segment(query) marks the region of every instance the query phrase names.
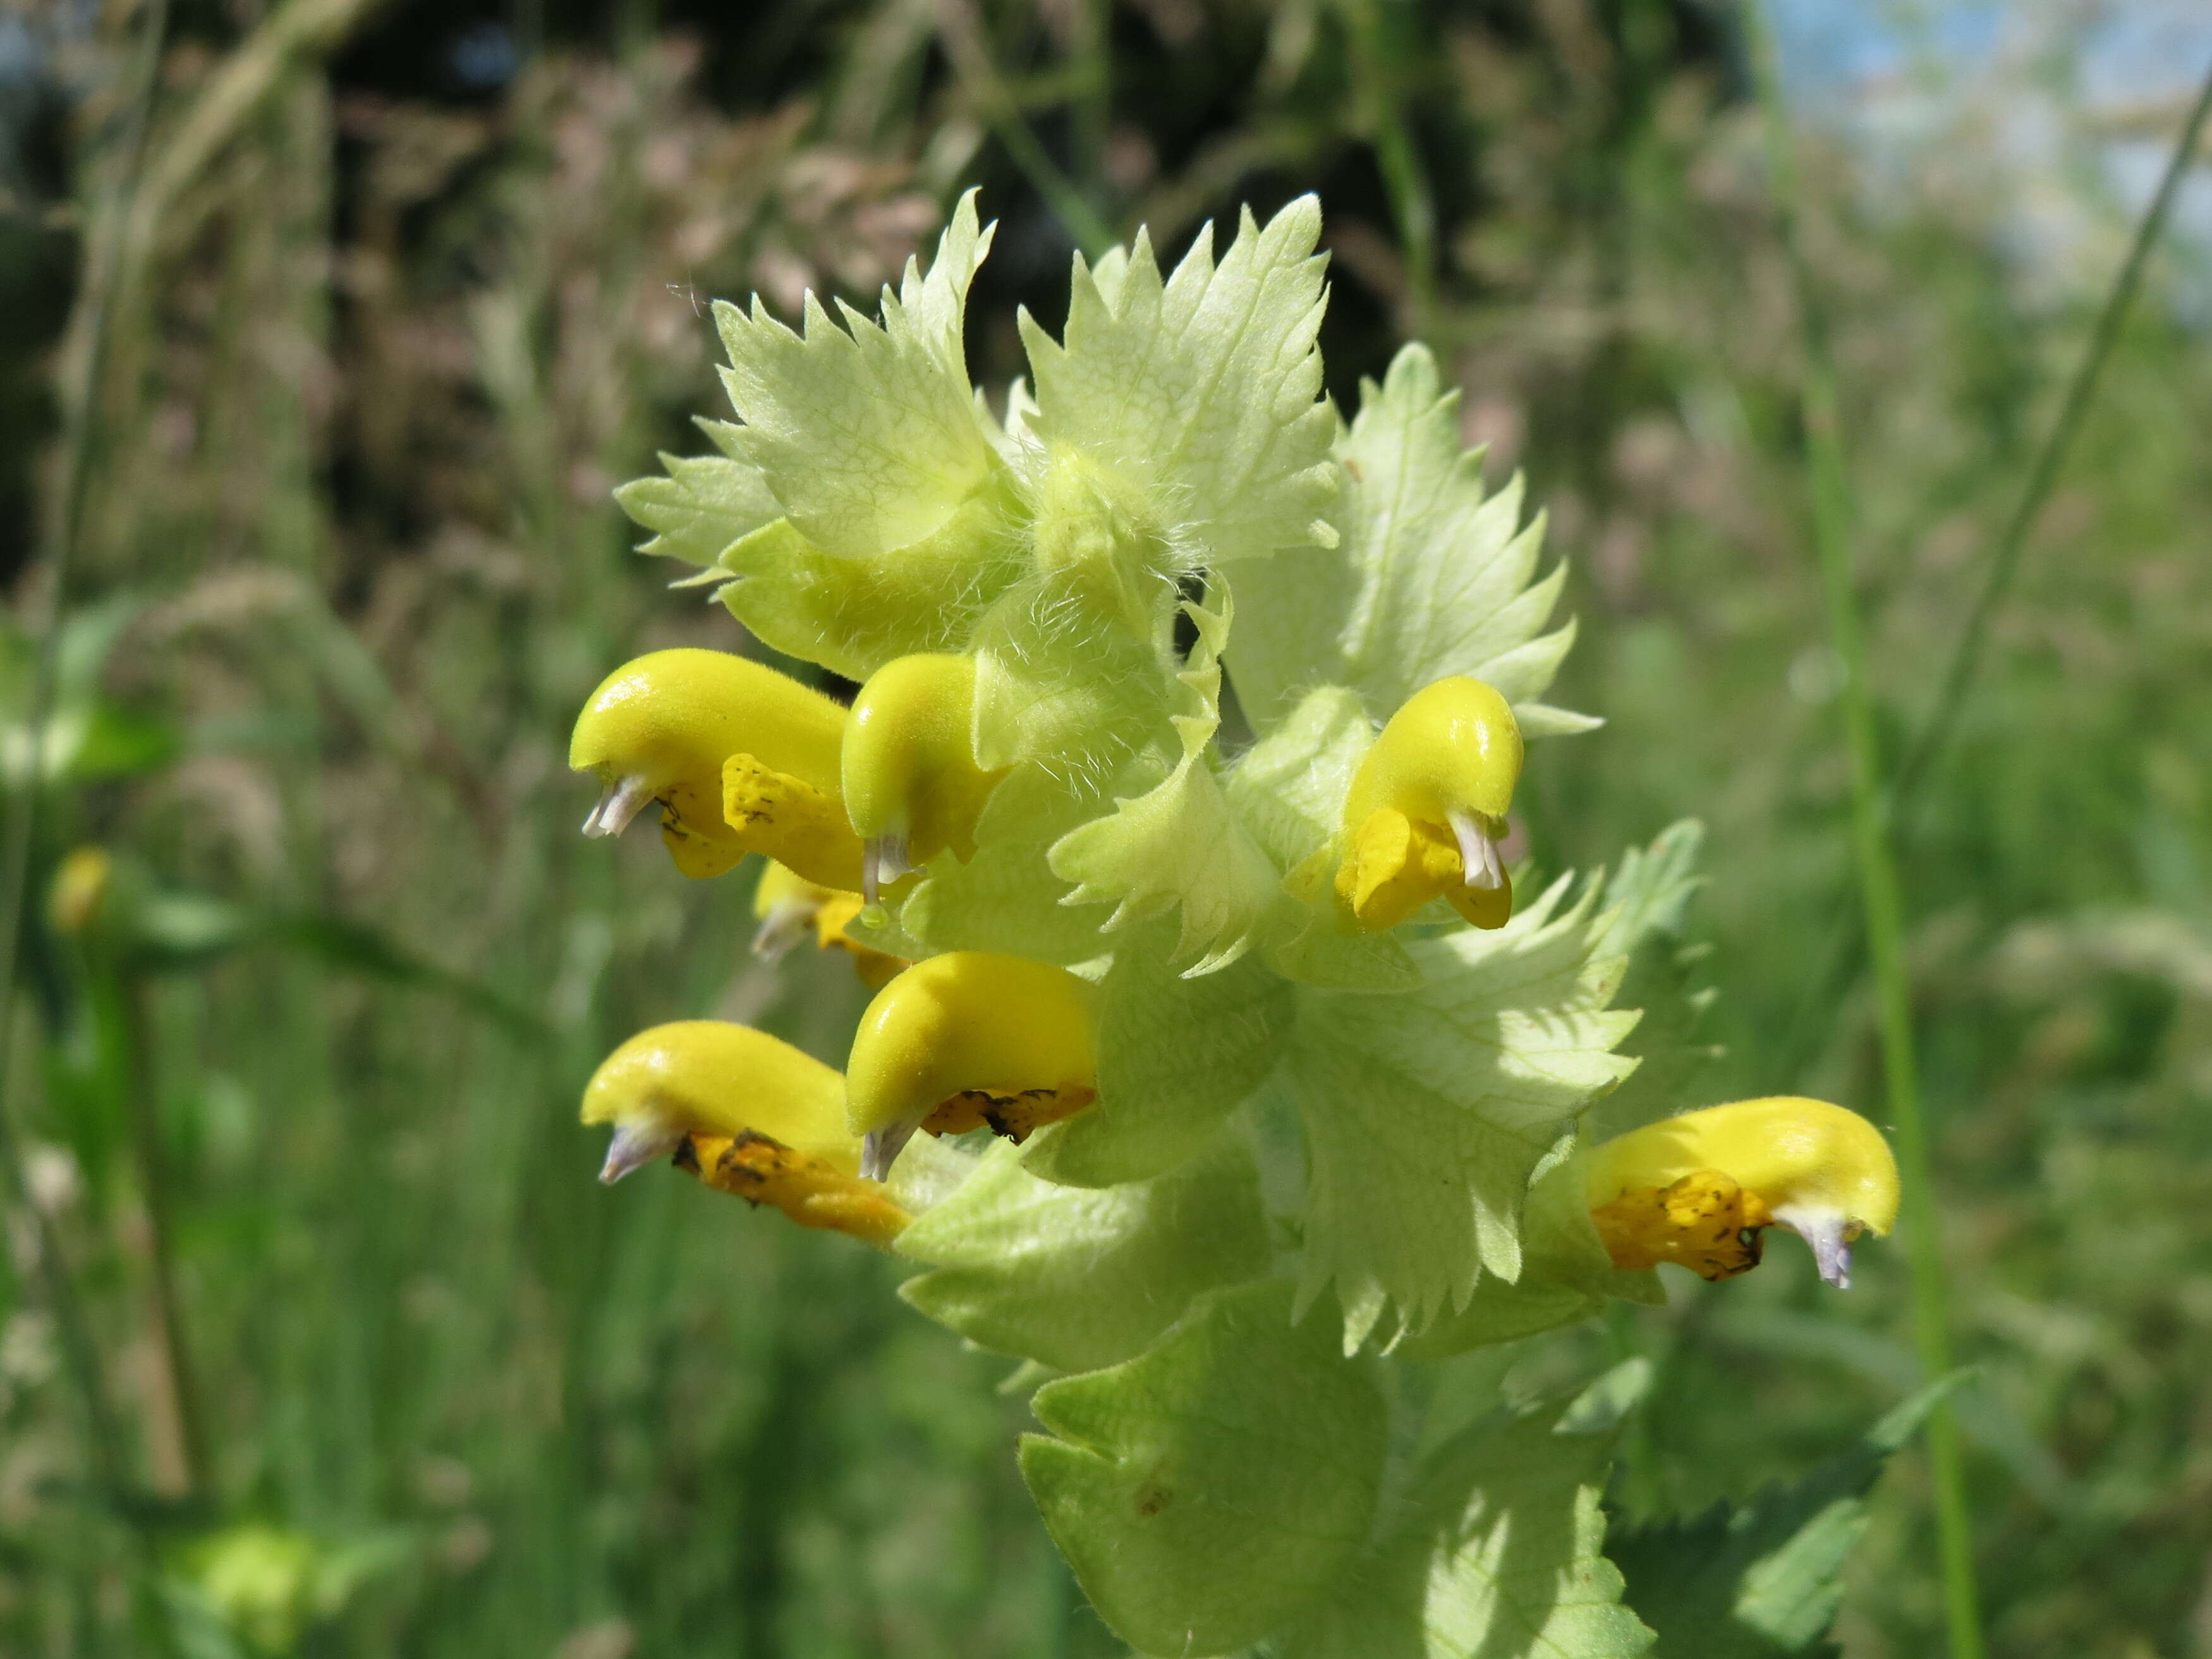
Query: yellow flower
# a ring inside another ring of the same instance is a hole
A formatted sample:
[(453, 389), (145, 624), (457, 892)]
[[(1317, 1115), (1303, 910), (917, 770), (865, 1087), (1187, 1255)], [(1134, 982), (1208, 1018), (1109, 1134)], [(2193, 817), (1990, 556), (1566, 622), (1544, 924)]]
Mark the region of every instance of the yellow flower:
[(1064, 969), (1019, 957), (959, 951), (927, 959), (902, 973), (879, 992), (863, 1016), (848, 1060), (848, 1127), (863, 1138), (862, 1173), (881, 1179), (916, 1127), (942, 1135), (983, 1127), (1018, 1143), (1036, 1127), (1071, 1115), (1096, 1100), (1095, 988)]
[(114, 861), (108, 853), (97, 846), (85, 845), (72, 849), (62, 860), (53, 874), (48, 896), (49, 917), (55, 930), (66, 937), (83, 933), (96, 919), (113, 883)]
[(720, 1190), (774, 1206), (800, 1224), (842, 1231), (884, 1246), (905, 1226), (908, 1216), (875, 1182), (858, 1178), (860, 1143), (846, 1127), (844, 1081), (836, 1071), (762, 1031), (723, 1021), (694, 1020), (659, 1025), (634, 1036), (603, 1061), (586, 1089), (580, 1116), (586, 1124), (610, 1124), (614, 1131), (600, 1178), (611, 1183), (645, 1164), (668, 1155)]
[(1467, 677), (1454, 677), (1433, 683), (1412, 696), (1391, 718), (1354, 775), (1334, 848), (1334, 889), (1341, 913), (1358, 931), (1378, 932), (1395, 927), (1436, 897), (1443, 897), (1469, 922), (1485, 929), (1502, 927), (1512, 914), (1512, 889), (1498, 848), (1522, 763), (1522, 742), (1510, 705), (1492, 687)]
[(818, 949), (841, 949), (851, 954), (856, 975), (871, 988), (879, 988), (908, 964), (908, 959), (875, 950), (847, 934), (845, 929), (864, 908), (862, 895), (819, 886), (772, 860), (765, 865), (754, 893), (753, 909), (759, 924), (751, 944), (752, 954), (766, 962), (778, 961), (811, 932)]
[(842, 787), (851, 827), (866, 842), (863, 892), (872, 904), (880, 888), (949, 848), (963, 862), (974, 855), (976, 818), (1004, 771), (985, 771), (975, 763), (971, 733), (975, 698), (975, 664), (966, 656), (917, 653), (896, 659), (877, 671), (860, 689), (847, 716), (842, 757)]
[(662, 804), (664, 838), (680, 871), (700, 878), (722, 874), (750, 851), (762, 851), (825, 885), (857, 886), (861, 854), (838, 796), (844, 711), (836, 702), (757, 662), (727, 653), (684, 647), (648, 653), (619, 668), (599, 687), (575, 722), (569, 765), (598, 776), (604, 793), (583, 827), (586, 836), (618, 836), (649, 801)]
[(1760, 1231), (1777, 1224), (1799, 1233), (1812, 1248), (1822, 1279), (1839, 1287), (1848, 1286), (1851, 1243), (1863, 1231), (1886, 1237), (1894, 1224), (1899, 1199), (1898, 1174), (1889, 1147), (1873, 1123), (1843, 1107), (1802, 1097), (1777, 1097), (1720, 1105), (1666, 1119), (1595, 1147), (1586, 1164), (1586, 1192), (1595, 1223), (1616, 1267), (1636, 1270), (1673, 1261), (1714, 1280), (1747, 1271), (1761, 1260)]

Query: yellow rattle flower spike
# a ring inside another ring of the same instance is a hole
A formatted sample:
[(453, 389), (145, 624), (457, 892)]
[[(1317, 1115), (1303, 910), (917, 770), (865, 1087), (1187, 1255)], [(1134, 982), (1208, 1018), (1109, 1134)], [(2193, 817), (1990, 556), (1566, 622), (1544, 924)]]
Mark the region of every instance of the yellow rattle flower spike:
[(835, 701), (761, 664), (731, 653), (681, 647), (649, 653), (623, 665), (601, 683), (578, 718), (571, 740), (570, 768), (598, 775), (604, 793), (582, 827), (586, 836), (617, 836), (650, 801), (663, 805), (662, 835), (679, 870), (698, 878), (720, 875), (752, 851), (764, 852), (830, 885), (857, 885), (860, 850), (839, 802), (839, 755), (845, 712)]
[(856, 975), (871, 988), (879, 988), (909, 964), (908, 959), (873, 949), (847, 934), (845, 928), (865, 906), (860, 894), (830, 889), (809, 881), (776, 861), (766, 861), (754, 893), (753, 912), (759, 923), (750, 945), (752, 955), (766, 963), (778, 962), (811, 933), (819, 950), (842, 949), (851, 954)]
[(1800, 1234), (1811, 1247), (1822, 1279), (1842, 1289), (1850, 1285), (1850, 1245), (1863, 1231), (1887, 1237), (1894, 1224), (1899, 1201), (1898, 1169), (1885, 1139), (1869, 1120), (1841, 1106), (1805, 1097), (1776, 1097), (1714, 1106), (1653, 1123), (1593, 1148), (1585, 1167), (1586, 1194), (1595, 1224), (1616, 1267), (1642, 1270), (1671, 1260), (1713, 1281), (1747, 1271), (1761, 1260), (1760, 1231), (1777, 1224)]
[(667, 1155), (717, 1189), (775, 1206), (801, 1225), (844, 1231), (884, 1247), (910, 1218), (877, 1184), (858, 1178), (860, 1144), (845, 1127), (843, 1079), (838, 1072), (764, 1032), (722, 1020), (690, 1020), (653, 1027), (623, 1043), (598, 1068), (583, 1094), (582, 1122), (611, 1125), (613, 1134), (599, 1179), (610, 1184), (646, 1164)]
[(975, 760), (971, 730), (975, 692), (975, 664), (965, 656), (923, 653), (896, 659), (878, 670), (860, 690), (846, 717), (842, 757), (842, 787), (850, 824), (865, 842), (862, 890), (867, 902), (876, 903), (881, 888), (949, 848), (963, 863), (974, 855), (975, 821), (1004, 770), (985, 772)]
[(1097, 1099), (1096, 995), (1094, 987), (1063, 969), (1012, 956), (957, 951), (923, 960), (902, 973), (880, 991), (863, 1015), (847, 1062), (846, 1094), (848, 1128), (863, 1138), (861, 1173), (881, 1180), (917, 1127), (939, 1135), (982, 1127), (1018, 1143), (1037, 1127), (1072, 1115)]
[(1432, 683), (1414, 695), (1393, 715), (1354, 775), (1344, 809), (1334, 888), (1343, 910), (1359, 931), (1379, 932), (1393, 927), (1440, 896), (1476, 927), (1495, 929), (1510, 919), (1512, 887), (1498, 848), (1523, 760), (1522, 739), (1510, 705), (1493, 687), (1468, 677), (1452, 677)]

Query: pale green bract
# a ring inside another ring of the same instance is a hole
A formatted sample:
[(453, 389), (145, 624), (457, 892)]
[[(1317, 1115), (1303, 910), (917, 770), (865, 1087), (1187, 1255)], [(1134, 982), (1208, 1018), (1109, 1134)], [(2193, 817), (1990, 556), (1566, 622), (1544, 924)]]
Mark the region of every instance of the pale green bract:
[(1116, 908), (1100, 929), (1110, 935), (1130, 922), (1179, 908), (1181, 929), (1170, 958), (1179, 963), (1198, 959), (1188, 971), (1194, 978), (1229, 966), (1252, 947), (1261, 921), (1279, 891), (1280, 874), (1232, 811), (1216, 773), (1210, 750), (1220, 721), (1220, 649), (1229, 636), (1234, 611), (1224, 587), (1218, 611), (1188, 603), (1182, 608), (1196, 627), (1198, 638), (1178, 678), (1183, 686), (1182, 711), (1171, 718), (1182, 745), (1181, 759), (1166, 780), (1140, 797), (1117, 801), (1115, 811), (1071, 831), (1051, 847), (1047, 860), (1054, 873), (1078, 884), (1062, 903), (1113, 902)]
[(1613, 1448), (1610, 1431), (1575, 1432), (1572, 1402), (1555, 1402), (1522, 1413), (1501, 1408), (1419, 1460), (1393, 1520), (1281, 1645), (1281, 1659), (1481, 1659), (1488, 1656), (1573, 1656), (1573, 1659), (1636, 1659), (1651, 1647), (1652, 1635), (1620, 1601), (1622, 1577), (1599, 1553), (1606, 1530), (1598, 1500)]
[(1412, 947), (1424, 984), (1399, 998), (1305, 989), (1283, 1060), (1283, 1085), (1305, 1129), (1310, 1188), (1301, 1308), (1332, 1289), (1343, 1311), (1343, 1344), (1352, 1352), (1388, 1320), (1388, 1342), (1419, 1332), (1441, 1314), (1463, 1309), (1485, 1274), (1516, 1282), (1522, 1274), (1520, 1219), (1528, 1189), (1543, 1165), (1569, 1151), (1580, 1112), (1632, 1069), (1610, 1052), (1636, 1024), (1636, 1013), (1606, 1008), (1624, 966), (1620, 957), (1596, 956), (1609, 921), (1595, 915), (1595, 890), (1560, 915), (1564, 878), (1495, 933), (1458, 929)]
[(1541, 547), (1542, 518), (1521, 527), (1519, 479), (1493, 495), (1484, 490), (1480, 452), (1462, 451), (1455, 416), (1458, 392), (1442, 392), (1435, 359), (1424, 347), (1400, 351), (1382, 387), (1364, 382), (1360, 411), (1335, 448), (1346, 483), (1336, 518), (1344, 539), (1331, 556), (1301, 550), (1280, 556), (1272, 580), (1252, 590), (1229, 665), (1248, 714), (1262, 732), (1273, 726), (1314, 684), (1351, 686), (1379, 720), (1428, 683), (1460, 673), (1492, 683), (1511, 703), (1527, 736), (1586, 730), (1598, 722), (1540, 703), (1573, 638), (1573, 624), (1542, 632), (1556, 605), (1565, 567), (1530, 585)]
[[(1553, 623), (1565, 568), (1539, 572), (1542, 518), (1523, 524), (1519, 481), (1487, 491), (1432, 356), (1407, 346), (1346, 428), (1322, 391), (1320, 206), (1304, 197), (1261, 225), (1248, 214), (1217, 264), (1210, 229), (1164, 277), (1146, 238), (1075, 269), (1061, 337), (1021, 318), (1031, 372), (994, 412), (969, 380), (963, 335), (969, 286), (992, 243), (970, 195), (959, 203), (927, 271), (912, 263), (876, 320), (808, 301), (801, 332), (752, 307), (716, 307), (736, 423), (702, 422), (715, 451), (623, 487), (622, 507), (768, 646), (857, 680), (914, 652), (964, 653), (975, 664), (975, 759), (1002, 775), (975, 824), (972, 857), (945, 851), (848, 932), (895, 955), (989, 950), (1066, 966), (1097, 985), (1097, 1100), (1074, 1116), (983, 1156), (919, 1136), (892, 1170), (891, 1194), (917, 1214), (897, 1248), (925, 1269), (902, 1287), (909, 1304), (981, 1346), (1018, 1358), (1044, 1434), (1024, 1439), (1022, 1473), (1086, 1595), (1121, 1639), (1161, 1659), (1255, 1651), (1274, 1659), (1632, 1659), (1650, 1642), (1603, 1557), (1597, 1498), (1611, 1440), (1559, 1405), (1495, 1412), (1423, 1453), (1426, 1364), (1658, 1296), (1654, 1275), (1614, 1269), (1585, 1208), (1580, 1149), (1587, 1111), (1637, 1066), (1619, 1051), (1638, 1015), (1609, 1006), (1644, 934), (1672, 926), (1692, 884), (1693, 825), (1624, 860), (1619, 878), (1533, 880), (1506, 927), (1477, 933), (1438, 901), (1392, 933), (1356, 933), (1294, 872), (1338, 842), (1352, 780), (1393, 712), (1437, 678), (1472, 674), (1499, 690), (1531, 736), (1595, 725), (1542, 702), (1574, 630)], [(1780, 1620), (1793, 1633), (1826, 1618), (1809, 1601)]]
[(1113, 1369), (1046, 1383), (1033, 1401), (1039, 1421), (1056, 1437), (1025, 1437), (1021, 1468), (1079, 1582), (1108, 1622), (1143, 1652), (1161, 1655), (1223, 1655), (1284, 1629), (1347, 1568), (1367, 1537), (1382, 1484), (1389, 1418), (1373, 1362), (1340, 1357), (1327, 1339), (1290, 1322), (1291, 1286), (1264, 1283), (1208, 1296), (1143, 1354)]

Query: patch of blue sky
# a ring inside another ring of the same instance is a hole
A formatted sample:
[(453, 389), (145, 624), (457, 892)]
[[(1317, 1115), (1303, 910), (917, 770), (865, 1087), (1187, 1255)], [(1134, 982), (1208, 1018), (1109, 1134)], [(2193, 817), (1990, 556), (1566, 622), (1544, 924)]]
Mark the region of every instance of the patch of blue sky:
[[(2052, 274), (2045, 290), (2099, 286), (2114, 256), (2113, 238), (2142, 213), (2159, 183), (2180, 117), (2212, 66), (2212, 4), (2203, 0), (1771, 0), (1785, 88), (1800, 118), (1847, 132), (1869, 161), (1869, 185), (1880, 194), (1936, 166), (1954, 174), (1962, 166), (1985, 172), (2007, 202), (1998, 239), (2030, 264)], [(2171, 229), (2178, 302), (2194, 319), (2212, 324), (2212, 159), (2203, 147), (2178, 198)]]

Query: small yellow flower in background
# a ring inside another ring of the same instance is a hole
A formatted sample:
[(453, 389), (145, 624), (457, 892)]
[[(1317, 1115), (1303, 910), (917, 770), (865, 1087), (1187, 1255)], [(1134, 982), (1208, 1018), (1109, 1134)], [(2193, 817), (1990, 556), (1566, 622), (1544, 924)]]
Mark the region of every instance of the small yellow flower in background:
[(315, 1540), (303, 1533), (261, 1522), (243, 1522), (200, 1540), (186, 1554), (188, 1578), (224, 1623), (263, 1652), (289, 1652), (313, 1616), (319, 1549)]
[(844, 1080), (836, 1071), (764, 1032), (727, 1022), (695, 1019), (653, 1027), (624, 1042), (599, 1066), (586, 1089), (580, 1116), (586, 1124), (610, 1124), (614, 1131), (600, 1179), (611, 1183), (643, 1164), (672, 1154), (708, 1184), (754, 1202), (772, 1204), (800, 1224), (842, 1231), (882, 1245), (902, 1229), (908, 1217), (876, 1183), (858, 1179), (860, 1142), (846, 1128)]
[(752, 908), (759, 923), (751, 945), (752, 954), (767, 963), (778, 961), (811, 933), (819, 950), (841, 949), (851, 954), (856, 975), (871, 988), (879, 988), (908, 964), (908, 959), (875, 950), (847, 934), (844, 930), (865, 907), (861, 894), (826, 888), (808, 880), (772, 860), (765, 864), (756, 889)]
[(87, 845), (73, 848), (62, 860), (53, 876), (48, 895), (48, 914), (54, 930), (66, 937), (82, 933), (92, 924), (108, 893), (115, 871), (112, 856), (100, 847)]
[(1338, 900), (1358, 929), (1374, 933), (1393, 928), (1435, 898), (1443, 897), (1465, 919), (1481, 929), (1499, 928), (1510, 918), (1514, 895), (1498, 848), (1523, 758), (1522, 740), (1510, 707), (1494, 688), (1468, 677), (1453, 677), (1428, 684), (1399, 708), (1361, 763), (1346, 800), (1334, 884)]
[(1899, 1199), (1898, 1173), (1887, 1144), (1872, 1122), (1841, 1106), (1803, 1097), (1776, 1097), (1711, 1107), (1649, 1125), (1595, 1147), (1586, 1165), (1586, 1194), (1596, 1227), (1616, 1267), (1638, 1270), (1671, 1261), (1715, 1280), (1750, 1270), (1761, 1260), (1760, 1231), (1778, 1224), (1798, 1233), (1812, 1247), (1822, 1279), (1840, 1288), (1848, 1286), (1851, 1243), (1863, 1231), (1886, 1237), (1894, 1224)]
[(652, 653), (620, 667), (597, 688), (575, 724), (570, 750), (571, 769), (594, 773), (603, 794), (582, 827), (588, 836), (618, 836), (649, 802), (663, 805), (663, 837), (680, 871), (699, 878), (720, 875), (758, 850), (830, 886), (857, 886), (861, 852), (839, 799), (841, 744), (846, 712), (835, 701), (755, 661), (728, 653), (682, 647)]
[(842, 787), (851, 826), (866, 845), (863, 892), (874, 903), (880, 888), (949, 848), (963, 863), (974, 855), (975, 821), (1004, 771), (986, 772), (976, 764), (971, 738), (976, 672), (971, 658), (932, 653), (905, 656), (884, 665), (861, 687), (848, 714), (842, 757)]
[(1097, 1099), (1095, 988), (1062, 969), (1023, 958), (975, 951), (955, 951), (921, 961), (889, 982), (865, 1012), (850, 1051), (846, 1080), (848, 1127), (865, 1139), (861, 1173), (881, 1180), (916, 1128), (943, 1135), (984, 1127), (1017, 1143), (1038, 1127), (1073, 1115)]

